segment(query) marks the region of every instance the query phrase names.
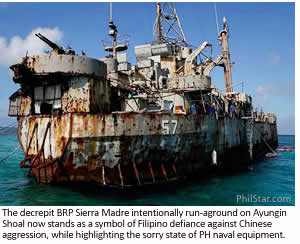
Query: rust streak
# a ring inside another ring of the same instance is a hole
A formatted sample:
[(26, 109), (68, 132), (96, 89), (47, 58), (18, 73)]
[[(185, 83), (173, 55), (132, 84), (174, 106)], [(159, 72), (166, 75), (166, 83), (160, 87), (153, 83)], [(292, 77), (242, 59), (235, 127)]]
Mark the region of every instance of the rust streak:
[(28, 146), (26, 150), (26, 152), (24, 158), (20, 163), (20, 167), (24, 166), (24, 165), (28, 158), (28, 154), (32, 141), (34, 133), (37, 127), (37, 123), (35, 123), (34, 128), (32, 132)]
[(134, 163), (133, 161), (133, 166), (136, 177), (139, 185), (141, 185), (141, 183), (138, 171), (136, 165), (135, 161)]
[(154, 173), (151, 162), (148, 163), (148, 164), (152, 178), (153, 182), (154, 185), (156, 182)]

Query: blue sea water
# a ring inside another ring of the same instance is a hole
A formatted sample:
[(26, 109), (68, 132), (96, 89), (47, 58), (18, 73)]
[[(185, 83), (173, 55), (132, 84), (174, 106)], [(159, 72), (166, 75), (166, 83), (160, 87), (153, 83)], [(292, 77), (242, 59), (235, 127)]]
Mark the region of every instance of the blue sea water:
[[(168, 188), (134, 192), (106, 191), (87, 191), (86, 188), (79, 188), (76, 186), (63, 186), (38, 184), (34, 178), (26, 176), (26, 170), (19, 168), (19, 162), (23, 159), (24, 155), (21, 149), (20, 149), (8, 159), (0, 163), (0, 205), (42, 205), (46, 206), (63, 205), (67, 206), (104, 205), (108, 206), (115, 205), (180, 205), (207, 206), (214, 205), (218, 206), (251, 205), (271, 205), (280, 206), (295, 205), (295, 136), (279, 136), (279, 148), (292, 148), (294, 152), (278, 152), (278, 158), (265, 158), (253, 165), (251, 170), (244, 172), (235, 173), (231, 175), (216, 175), (194, 181), (169, 186)], [(18, 141), (16, 136), (8, 136), (0, 135), (0, 158), (4, 157), (18, 146)], [(237, 200), (237, 195), (243, 196), (245, 201)], [(265, 202), (267, 197), (269, 197), (269, 202)], [(287, 201), (282, 198), (287, 197)]]

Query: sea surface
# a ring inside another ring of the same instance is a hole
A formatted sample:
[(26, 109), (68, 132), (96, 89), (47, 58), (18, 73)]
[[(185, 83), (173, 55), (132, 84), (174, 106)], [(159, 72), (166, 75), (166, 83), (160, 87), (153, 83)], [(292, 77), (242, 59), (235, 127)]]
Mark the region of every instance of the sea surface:
[[(102, 205), (109, 206), (116, 205), (163, 206), (178, 205), (209, 206), (214, 205), (218, 206), (253, 205), (259, 206), (268, 205), (280, 206), (295, 205), (295, 136), (279, 136), (279, 148), (292, 148), (294, 152), (278, 152), (278, 158), (264, 158), (253, 165), (248, 171), (240, 172), (229, 175), (214, 175), (191, 182), (185, 182), (164, 188), (154, 189), (149, 189), (145, 191), (127, 191), (125, 192), (113, 190), (101, 190), (91, 191), (88, 187), (80, 188), (77, 186), (63, 186), (38, 184), (34, 178), (26, 175), (26, 169), (19, 168), (19, 162), (23, 159), (24, 155), (20, 148), (10, 157), (7, 160), (0, 162), (0, 205), (14, 205), (18, 206), (23, 205), (40, 205), (47, 206), (62, 205), (69, 206)], [(19, 144), (16, 136), (0, 135), (0, 160), (16, 149)], [(241, 200), (242, 195), (245, 201)], [(238, 196), (241, 199), (237, 201)]]

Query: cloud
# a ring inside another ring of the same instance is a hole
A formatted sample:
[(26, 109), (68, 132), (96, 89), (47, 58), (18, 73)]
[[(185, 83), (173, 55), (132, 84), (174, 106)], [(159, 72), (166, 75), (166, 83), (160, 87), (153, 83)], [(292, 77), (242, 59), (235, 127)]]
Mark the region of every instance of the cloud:
[(259, 97), (264, 99), (264, 101), (267, 101), (268, 100), (270, 96), (295, 96), (295, 82), (293, 81), (282, 80), (282, 81), (274, 83), (267, 83), (263, 85), (258, 86), (255, 90), (255, 94)]
[(24, 39), (18, 36), (12, 37), (9, 41), (4, 37), (0, 37), (0, 65), (7, 67), (15, 62), (19, 58), (25, 56), (28, 50), (28, 55), (33, 55), (42, 54), (44, 50), (49, 48), (48, 45), (35, 36), (36, 33), (40, 33), (44, 35), (49, 39), (54, 42), (60, 41), (63, 37), (63, 33), (59, 29), (58, 27), (52, 29), (39, 27), (35, 29)]

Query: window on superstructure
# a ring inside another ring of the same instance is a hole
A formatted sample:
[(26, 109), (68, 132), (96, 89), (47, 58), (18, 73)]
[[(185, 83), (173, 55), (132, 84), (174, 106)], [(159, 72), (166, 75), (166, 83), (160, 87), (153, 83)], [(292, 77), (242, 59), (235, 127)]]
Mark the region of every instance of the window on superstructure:
[(56, 84), (58, 85), (34, 87), (34, 110), (35, 114), (48, 114), (59, 113), (61, 110), (61, 84)]
[(22, 90), (20, 89), (17, 90), (17, 91), (12, 94), (9, 98), (9, 107), (8, 116), (19, 116), (20, 114), (21, 101), (21, 97), (24, 95)]
[(9, 116), (18, 116), (20, 111), (20, 97), (14, 97), (10, 98), (9, 110), (8, 115)]

